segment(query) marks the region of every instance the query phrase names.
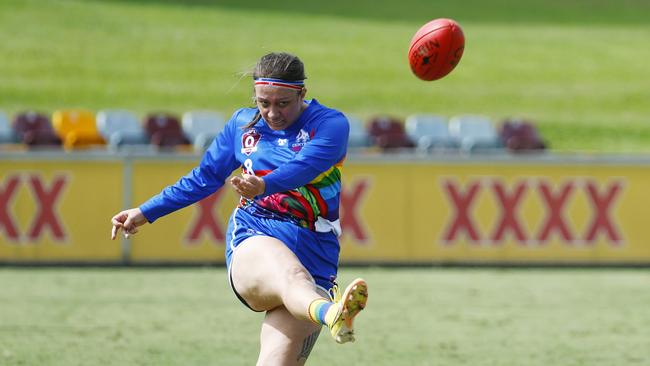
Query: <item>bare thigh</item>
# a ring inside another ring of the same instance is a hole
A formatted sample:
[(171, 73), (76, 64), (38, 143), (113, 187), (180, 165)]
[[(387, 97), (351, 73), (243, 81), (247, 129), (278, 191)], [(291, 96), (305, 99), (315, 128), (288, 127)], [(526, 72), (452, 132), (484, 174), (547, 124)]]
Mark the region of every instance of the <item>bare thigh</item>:
[(231, 275), (233, 287), (239, 294), (255, 311), (267, 311), (285, 305), (294, 315), (304, 312), (312, 300), (318, 296), (313, 279), (293, 252), (280, 241), (274, 238), (266, 236), (254, 236), (243, 241), (233, 253), (231, 265)]
[(262, 326), (260, 337), (260, 353), (257, 365), (280, 365), (284, 366), (295, 365), (304, 365), (320, 333), (321, 327), (309, 321), (296, 319), (285, 307), (278, 307), (266, 313), (266, 316)]
[(318, 337), (321, 327), (308, 320), (308, 306), (314, 299), (327, 297), (327, 293), (315, 286), (313, 279), (292, 251), (282, 242), (274, 238), (266, 236), (256, 236), (247, 239), (239, 245), (233, 254), (230, 268), (233, 287), (239, 294), (254, 310), (267, 311), (260, 335), (260, 351), (258, 365), (303, 365)]

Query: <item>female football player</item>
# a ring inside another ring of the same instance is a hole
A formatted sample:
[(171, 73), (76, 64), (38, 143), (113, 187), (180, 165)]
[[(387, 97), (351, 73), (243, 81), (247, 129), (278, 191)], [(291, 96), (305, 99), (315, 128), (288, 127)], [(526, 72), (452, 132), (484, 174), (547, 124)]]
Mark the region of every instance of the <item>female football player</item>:
[(226, 261), (230, 285), (241, 302), (254, 311), (267, 312), (261, 328), (259, 365), (299, 365), (304, 364), (324, 324), (338, 343), (354, 341), (353, 319), (365, 306), (367, 299), (367, 285), (363, 279), (355, 279), (341, 294), (335, 283), (338, 268), (340, 224), (339, 211), (342, 164), (345, 158), (349, 131), (348, 121), (342, 113), (319, 104), (315, 99), (306, 100), (304, 65), (298, 57), (285, 53), (270, 53), (260, 58), (253, 73), (255, 107), (237, 110), (223, 130), (206, 151), (199, 165), (188, 174), (138, 207), (122, 211), (112, 218), (112, 240), (121, 229), (127, 237), (136, 233), (138, 227), (200, 200), (218, 190), (235, 169), (241, 169), (241, 174), (230, 178), (229, 183), (242, 198), (230, 217), (226, 238)]

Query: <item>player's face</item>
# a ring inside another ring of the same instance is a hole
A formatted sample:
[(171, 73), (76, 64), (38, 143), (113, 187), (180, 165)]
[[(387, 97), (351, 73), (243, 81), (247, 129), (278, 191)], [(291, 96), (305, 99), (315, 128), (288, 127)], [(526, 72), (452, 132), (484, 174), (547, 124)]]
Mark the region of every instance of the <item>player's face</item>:
[(263, 118), (273, 130), (282, 130), (286, 128), (296, 121), (306, 106), (304, 103), (304, 98), (306, 91), (304, 88), (299, 91), (294, 89), (267, 85), (255, 85), (255, 101)]

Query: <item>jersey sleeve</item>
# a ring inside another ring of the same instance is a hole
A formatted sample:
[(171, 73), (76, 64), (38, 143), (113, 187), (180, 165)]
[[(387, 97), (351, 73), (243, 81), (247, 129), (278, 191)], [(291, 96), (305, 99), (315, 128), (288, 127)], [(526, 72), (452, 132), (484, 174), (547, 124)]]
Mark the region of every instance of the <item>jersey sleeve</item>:
[(140, 206), (141, 211), (148, 221), (152, 223), (159, 218), (180, 209), (197, 202), (215, 192), (224, 185), (225, 179), (240, 165), (236, 159), (234, 149), (237, 116), (241, 110), (235, 113), (222, 132), (218, 135), (204, 154), (199, 165), (172, 185), (165, 188), (158, 194), (154, 196)]
[(305, 185), (330, 168), (345, 157), (349, 132), (349, 123), (343, 114), (338, 112), (322, 121), (317, 128), (312, 138), (292, 160), (280, 166), (264, 177), (265, 189), (264, 196), (297, 188)]

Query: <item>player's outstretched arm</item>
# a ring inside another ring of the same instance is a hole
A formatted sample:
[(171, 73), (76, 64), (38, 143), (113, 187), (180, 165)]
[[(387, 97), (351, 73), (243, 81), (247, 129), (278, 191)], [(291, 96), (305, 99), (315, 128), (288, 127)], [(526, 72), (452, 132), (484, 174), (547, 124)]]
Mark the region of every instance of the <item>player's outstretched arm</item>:
[(138, 227), (148, 222), (147, 221), (140, 208), (132, 208), (120, 212), (112, 217), (111, 221), (112, 225), (111, 238), (113, 241), (116, 238), (119, 231), (123, 229), (124, 235), (126, 238), (138, 232), (137, 226)]

